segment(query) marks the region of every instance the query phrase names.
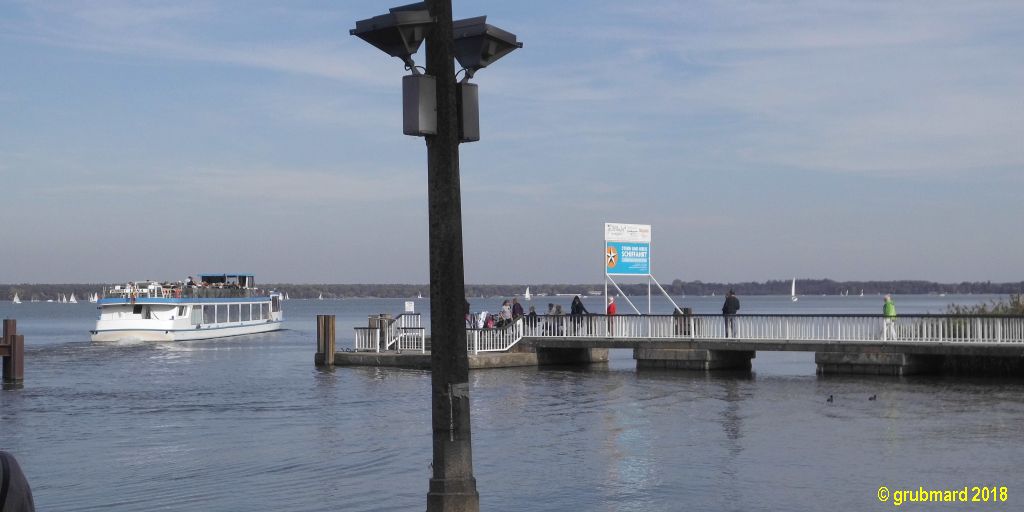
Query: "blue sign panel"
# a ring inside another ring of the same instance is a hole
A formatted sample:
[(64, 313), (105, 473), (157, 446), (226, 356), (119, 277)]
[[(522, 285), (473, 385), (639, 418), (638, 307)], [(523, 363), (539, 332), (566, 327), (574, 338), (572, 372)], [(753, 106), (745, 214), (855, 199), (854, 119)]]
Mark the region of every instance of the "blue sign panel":
[(650, 244), (645, 242), (617, 242), (607, 241), (606, 245), (605, 262), (607, 275), (622, 275), (645, 276), (650, 275)]

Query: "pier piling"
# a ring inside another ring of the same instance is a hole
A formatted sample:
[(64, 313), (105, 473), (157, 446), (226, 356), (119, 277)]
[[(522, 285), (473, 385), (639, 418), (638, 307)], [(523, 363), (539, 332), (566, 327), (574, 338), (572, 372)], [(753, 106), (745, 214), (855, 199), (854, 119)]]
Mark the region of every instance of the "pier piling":
[(315, 355), (315, 364), (319, 366), (334, 366), (335, 344), (336, 340), (335, 331), (336, 324), (335, 319), (335, 315), (317, 315), (317, 351)]
[(16, 331), (16, 320), (12, 319), (3, 319), (3, 337), (0, 343), (0, 357), (2, 357), (2, 379), (5, 384), (19, 384), (23, 382), (24, 378), (24, 339), (23, 335), (18, 335)]

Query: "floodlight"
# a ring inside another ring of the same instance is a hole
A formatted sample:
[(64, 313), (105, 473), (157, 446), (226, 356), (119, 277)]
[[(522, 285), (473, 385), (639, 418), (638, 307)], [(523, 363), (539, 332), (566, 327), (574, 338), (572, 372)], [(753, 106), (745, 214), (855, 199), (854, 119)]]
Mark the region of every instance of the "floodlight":
[(453, 33), (456, 59), (466, 71), (466, 79), (471, 78), (477, 70), (485, 67), (514, 50), (522, 47), (523, 43), (517, 41), (516, 35), (486, 23), (486, 16), (458, 20), (453, 22)]
[(355, 35), (388, 54), (403, 60), (408, 68), (415, 74), (418, 74), (411, 56), (417, 52), (425, 36), (426, 29), (434, 23), (434, 18), (430, 15), (424, 2), (420, 2), (412, 4), (391, 8), (390, 13), (363, 20), (357, 21), (355, 29), (350, 30), (350, 35)]

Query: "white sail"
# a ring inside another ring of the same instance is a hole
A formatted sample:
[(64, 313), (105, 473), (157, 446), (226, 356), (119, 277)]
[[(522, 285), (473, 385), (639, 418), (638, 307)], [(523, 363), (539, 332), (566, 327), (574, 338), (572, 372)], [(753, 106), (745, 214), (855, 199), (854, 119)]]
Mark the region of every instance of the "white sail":
[(418, 296), (417, 297), (418, 299), (422, 299), (423, 297), (421, 292), (418, 292)]
[(68, 298), (68, 303), (77, 303), (77, 300), (74, 294), (75, 293), (71, 293), (69, 300)]
[(66, 297), (64, 294), (60, 294), (59, 304), (60, 303), (66, 303), (67, 301)]
[(795, 301), (794, 302), (798, 301), (798, 299), (795, 292), (795, 277), (792, 281), (791, 288), (791, 301)]
[(525, 300), (531, 300), (532, 297), (530, 291), (529, 287), (527, 287), (525, 291), (524, 296)]
[(17, 293), (16, 293), (13, 298), (12, 301), (13, 304), (20, 304), (21, 302), (21, 301)]
[(99, 299), (98, 298), (98, 293), (96, 293), (94, 292), (89, 298), (89, 302), (92, 303), (97, 303)]
[(320, 292), (318, 299), (319, 300), (323, 300), (322, 292), (321, 294)]

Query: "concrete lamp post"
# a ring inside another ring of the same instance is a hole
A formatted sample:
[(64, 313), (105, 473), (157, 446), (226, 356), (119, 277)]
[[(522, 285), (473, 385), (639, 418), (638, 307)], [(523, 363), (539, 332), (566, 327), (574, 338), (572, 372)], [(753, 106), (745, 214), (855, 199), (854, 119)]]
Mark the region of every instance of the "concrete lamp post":
[[(392, 56), (401, 58), (412, 74), (403, 77), (403, 134), (425, 137), (428, 156), (428, 195), (431, 325), (433, 472), (427, 497), (427, 512), (479, 511), (479, 498), (472, 469), (468, 359), (464, 318), (466, 313), (458, 146), (460, 142), (480, 140), (476, 86), (467, 82), (475, 72), (522, 45), (514, 35), (486, 24), (485, 17), (473, 18), (453, 23), (451, 0), (428, 0), (394, 8), (387, 14), (359, 21), (350, 32)], [(419, 72), (412, 59), (422, 41), (426, 41), (426, 74)], [(467, 75), (461, 84), (456, 84), (454, 61), (457, 55)]]

